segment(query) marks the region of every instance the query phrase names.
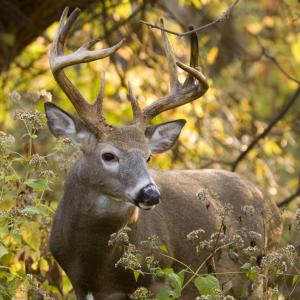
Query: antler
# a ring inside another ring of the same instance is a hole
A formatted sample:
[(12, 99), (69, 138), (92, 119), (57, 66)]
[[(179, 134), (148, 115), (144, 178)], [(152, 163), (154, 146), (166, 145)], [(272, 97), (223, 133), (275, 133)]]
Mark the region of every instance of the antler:
[[(90, 129), (98, 134), (104, 132), (106, 128), (111, 126), (106, 123), (103, 115), (102, 108), (105, 80), (105, 72), (103, 72), (100, 90), (96, 100), (93, 104), (89, 104), (80, 92), (67, 77), (64, 71), (66, 67), (86, 62), (90, 62), (110, 56), (118, 50), (123, 44), (126, 39), (123, 39), (112, 47), (99, 50), (90, 50), (92, 46), (97, 43), (99, 39), (92, 40), (84, 44), (73, 53), (66, 55), (64, 53), (64, 46), (68, 35), (72, 27), (80, 13), (80, 9), (77, 8), (67, 17), (69, 10), (66, 6), (60, 19), (59, 25), (50, 52), (50, 67), (55, 79), (72, 103), (79, 115)], [(129, 98), (132, 107), (135, 124), (146, 126), (150, 120), (162, 112), (185, 104), (194, 100), (202, 96), (208, 90), (208, 84), (204, 75), (197, 69), (198, 63), (198, 42), (196, 33), (191, 34), (191, 43), (190, 66), (184, 64), (176, 59), (169, 41), (166, 32), (162, 31), (163, 42), (168, 62), (171, 90), (169, 94), (157, 100), (153, 103), (141, 110), (133, 93), (130, 83), (128, 81)], [(177, 66), (187, 72), (188, 76), (183, 84), (178, 81)], [(163, 21), (161, 18), (161, 24), (163, 27)]]
[[(162, 112), (185, 104), (201, 97), (207, 90), (209, 86), (205, 76), (198, 69), (198, 57), (199, 55), (197, 33), (191, 34), (191, 43), (190, 66), (184, 64), (176, 59), (169, 41), (166, 32), (162, 31), (163, 42), (168, 62), (170, 82), (171, 89), (169, 94), (157, 100), (153, 103), (144, 108), (142, 113), (144, 118), (144, 122), (146, 125), (149, 121)], [(183, 84), (178, 81), (177, 66), (187, 72), (188, 76)], [(163, 20), (161, 19), (161, 25), (163, 28)], [(188, 29), (193, 29), (193, 26)]]
[(87, 125), (96, 132), (103, 131), (107, 125), (102, 112), (102, 106), (105, 81), (105, 74), (103, 73), (100, 91), (96, 101), (92, 104), (88, 103), (80, 92), (67, 77), (64, 72), (64, 68), (70, 66), (86, 62), (89, 62), (104, 58), (113, 54), (123, 45), (125, 39), (123, 39), (112, 47), (99, 50), (90, 50), (91, 47), (97, 43), (99, 39), (92, 40), (86, 43), (74, 52), (64, 56), (64, 47), (66, 39), (72, 27), (80, 13), (80, 9), (77, 8), (67, 17), (69, 10), (68, 6), (64, 10), (60, 19), (59, 26), (51, 48), (50, 57), (50, 67), (54, 77), (57, 82), (72, 103), (79, 115)]

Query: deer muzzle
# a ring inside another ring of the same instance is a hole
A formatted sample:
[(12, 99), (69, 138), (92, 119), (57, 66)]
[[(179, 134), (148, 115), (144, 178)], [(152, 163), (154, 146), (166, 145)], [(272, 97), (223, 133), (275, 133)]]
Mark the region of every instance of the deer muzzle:
[(158, 189), (155, 184), (152, 183), (145, 186), (145, 187), (141, 189), (135, 201), (137, 206), (143, 209), (150, 209), (154, 207), (155, 205), (159, 204), (160, 200), (160, 193)]

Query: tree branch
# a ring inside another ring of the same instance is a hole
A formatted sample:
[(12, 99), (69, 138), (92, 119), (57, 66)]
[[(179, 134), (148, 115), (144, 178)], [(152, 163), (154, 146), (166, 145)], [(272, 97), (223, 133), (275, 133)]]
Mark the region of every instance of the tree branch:
[(246, 150), (242, 152), (234, 162), (231, 169), (234, 173), (238, 165), (247, 155), (256, 145), (259, 141), (265, 137), (272, 129), (285, 115), (290, 108), (296, 101), (300, 94), (300, 84), (297, 89), (290, 99), (285, 103), (279, 111), (277, 115), (274, 116), (274, 117), (269, 124), (262, 133), (255, 137), (251, 143), (248, 146)]
[(295, 192), (283, 200), (278, 203), (277, 205), (278, 207), (282, 207), (287, 205), (293, 200), (297, 197), (300, 196), (300, 189), (297, 189)]
[(233, 1), (226, 11), (220, 16), (215, 20), (207, 24), (197, 28), (187, 31), (182, 33), (174, 31), (158, 25), (145, 21), (141, 20), (140, 22), (150, 27), (151, 28), (159, 29), (168, 33), (181, 37), (189, 35), (193, 33), (199, 32), (204, 30), (211, 26), (212, 26), (224, 21), (229, 18), (230, 15), (232, 10), (236, 5), (239, 1), (240, 0), (233, 0)]
[(278, 203), (277, 206), (280, 207), (288, 205), (289, 203), (297, 197), (300, 196), (300, 172), (299, 170), (298, 179), (298, 186), (295, 192), (290, 195), (286, 198)]
[(293, 81), (299, 85), (300, 85), (300, 81), (292, 76), (284, 69), (273, 55), (271, 55), (270, 51), (263, 45), (259, 37), (259, 36), (251, 34), (254, 37), (261, 48), (261, 55), (265, 56), (268, 59), (280, 70), (280, 72), (290, 80)]

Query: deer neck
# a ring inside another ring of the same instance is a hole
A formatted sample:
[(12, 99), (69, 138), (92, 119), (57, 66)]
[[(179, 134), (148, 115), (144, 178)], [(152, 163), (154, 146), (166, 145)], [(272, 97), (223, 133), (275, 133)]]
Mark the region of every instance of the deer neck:
[(115, 199), (101, 192), (101, 188), (87, 182), (82, 178), (75, 168), (71, 173), (65, 185), (65, 190), (63, 202), (64, 202), (64, 206), (63, 210), (72, 211), (73, 215), (76, 216), (78, 226), (83, 229), (86, 227), (93, 231), (97, 231), (101, 230), (102, 233), (113, 233), (125, 226), (136, 222), (138, 217), (138, 208), (122, 199)]

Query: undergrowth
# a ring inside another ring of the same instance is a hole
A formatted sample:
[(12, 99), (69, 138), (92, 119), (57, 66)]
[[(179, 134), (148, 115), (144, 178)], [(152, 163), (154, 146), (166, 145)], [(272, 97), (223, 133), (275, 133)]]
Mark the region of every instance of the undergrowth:
[[(0, 299), (74, 299), (71, 284), (55, 262), (48, 250), (48, 239), (51, 222), (62, 188), (61, 181), (79, 153), (66, 139), (59, 139), (55, 144), (47, 139), (49, 135), (45, 127), (45, 117), (36, 107), (41, 105), (43, 101), (51, 101), (51, 95), (47, 92), (43, 91), (39, 93), (21, 95), (15, 92), (10, 95), (16, 108), (13, 117), (15, 124), (14, 134), (0, 131)], [(278, 299), (282, 294), (289, 299), (294, 299), (300, 278), (298, 250), (294, 242), (294, 236), (300, 228), (300, 210), (296, 210), (296, 220), (287, 222), (282, 241), (277, 249), (270, 250), (265, 247), (265, 236), (257, 232), (231, 232), (226, 220), (231, 209), (230, 205), (225, 204), (220, 214), (222, 220), (218, 231), (209, 234), (200, 228), (188, 234), (185, 243), (189, 243), (192, 251), (199, 253), (207, 253), (206, 259), (195, 269), (169, 254), (169, 249), (161, 243), (159, 237), (153, 235), (137, 246), (130, 243), (130, 228), (126, 227), (111, 236), (109, 243), (112, 247), (117, 244), (125, 251), (113, 267), (131, 269), (135, 279), (144, 276), (152, 276), (165, 280), (166, 284), (156, 296), (144, 287), (140, 287), (131, 295), (129, 299), (154, 299), (158, 300), (179, 299), (184, 290), (192, 284), (200, 292), (196, 300), (213, 299), (227, 300), (234, 299), (230, 294), (230, 287), (225, 287), (219, 279), (225, 273), (219, 273), (215, 263), (221, 253), (225, 253), (238, 267), (227, 274), (243, 276), (244, 284), (241, 288), (240, 298), (246, 296), (257, 285), (262, 284), (262, 299)], [(176, 263), (176, 268), (164, 267), (160, 261), (161, 257)], [(242, 207), (245, 214), (258, 214), (254, 206)], [(213, 266), (211, 270), (204, 272), (208, 261)], [(24, 102), (32, 104), (30, 108), (23, 106)]]

